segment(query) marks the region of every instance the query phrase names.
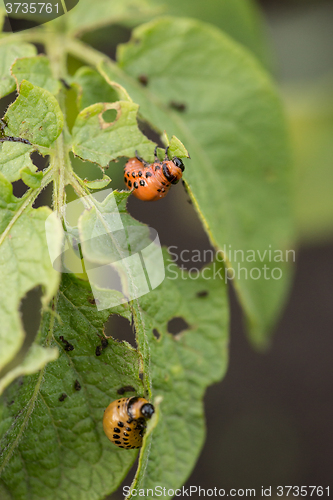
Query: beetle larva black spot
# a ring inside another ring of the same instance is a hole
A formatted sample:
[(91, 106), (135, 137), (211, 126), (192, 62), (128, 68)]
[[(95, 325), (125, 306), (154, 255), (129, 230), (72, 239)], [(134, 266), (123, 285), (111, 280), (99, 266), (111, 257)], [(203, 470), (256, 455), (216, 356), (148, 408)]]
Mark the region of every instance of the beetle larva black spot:
[(153, 174), (151, 172), (147, 172), (146, 174), (146, 178), (151, 177)]
[(156, 166), (155, 167), (155, 171), (159, 170), (162, 168), (158, 165)]
[(118, 426), (122, 428), (123, 426), (124, 428), (124, 423), (120, 421), (118, 422)]
[(114, 441), (115, 444), (120, 445), (121, 443), (121, 441)]
[(120, 433), (121, 432), (119, 428), (115, 427), (114, 430), (115, 433)]
[(139, 177), (143, 176), (142, 175), (142, 171), (139, 171), (138, 174)]
[(115, 439), (120, 439), (120, 435), (114, 434), (113, 437)]
[(128, 185), (131, 189), (132, 185), (132, 183), (129, 179), (128, 181)]
[(127, 173), (127, 177), (130, 177), (130, 173), (128, 171)]
[(135, 178), (136, 176), (135, 172), (132, 172), (132, 177)]
[(132, 429), (130, 427), (126, 427), (126, 431), (130, 432)]
[(129, 434), (128, 433), (124, 431), (123, 435), (124, 433), (124, 436), (129, 436)]
[(161, 189), (157, 189), (158, 192), (161, 192)]
[(138, 188), (138, 183), (136, 182), (134, 182), (134, 187), (135, 189)]
[(141, 186), (145, 186), (145, 181), (144, 180), (140, 180), (140, 184)]

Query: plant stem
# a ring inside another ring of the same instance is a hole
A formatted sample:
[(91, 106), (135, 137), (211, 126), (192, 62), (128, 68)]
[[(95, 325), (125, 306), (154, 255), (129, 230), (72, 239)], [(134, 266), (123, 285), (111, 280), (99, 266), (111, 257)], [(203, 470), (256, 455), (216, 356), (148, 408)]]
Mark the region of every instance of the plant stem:
[(8, 224), (6, 228), (3, 232), (0, 237), (0, 247), (2, 243), (3, 243), (11, 229), (17, 220), (23, 213), (28, 206), (33, 204), (33, 203), (43, 189), (51, 182), (52, 178), (52, 165), (45, 171), (41, 184), (38, 188), (29, 190), (25, 196), (24, 201), (13, 217)]
[[(62, 218), (63, 207), (66, 200), (65, 189), (68, 177), (65, 173), (72, 170), (71, 162), (69, 158), (70, 144), (70, 134), (67, 127), (66, 116), (65, 93), (64, 89), (60, 89), (57, 98), (59, 105), (64, 116), (64, 128), (55, 145), (54, 155), (51, 158), (51, 162), (54, 172), (54, 180), (53, 203), (54, 208), (57, 212), (59, 217)], [(65, 41), (62, 34), (49, 32), (45, 42), (45, 46), (46, 52), (49, 58), (53, 74), (56, 79), (66, 78), (67, 74)]]

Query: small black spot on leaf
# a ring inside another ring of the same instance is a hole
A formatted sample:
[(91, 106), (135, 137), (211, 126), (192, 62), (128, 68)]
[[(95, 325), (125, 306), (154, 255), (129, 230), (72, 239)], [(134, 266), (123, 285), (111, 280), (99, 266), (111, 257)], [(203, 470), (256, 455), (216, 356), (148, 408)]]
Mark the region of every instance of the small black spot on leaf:
[(186, 105), (183, 103), (178, 102), (174, 101), (170, 101), (169, 106), (174, 109), (180, 112), (185, 112), (186, 110)]
[(154, 337), (158, 340), (160, 339), (161, 335), (158, 331), (157, 329), (153, 329), (153, 333)]
[(98, 345), (96, 348), (95, 352), (96, 356), (100, 356), (102, 354), (102, 350), (103, 350), (101, 345)]
[(75, 380), (74, 384), (74, 388), (76, 391), (80, 391), (81, 389), (81, 385), (79, 381), (77, 380)]
[(67, 394), (64, 393), (63, 392), (59, 398), (59, 401), (62, 402), (68, 397)]
[(103, 349), (106, 349), (108, 345), (108, 340), (105, 338), (103, 338), (101, 342), (101, 345)]
[(204, 298), (208, 296), (209, 294), (209, 292), (205, 290), (197, 292), (196, 296), (199, 298)]
[(117, 390), (117, 392), (119, 395), (123, 395), (126, 392), (135, 392), (135, 388), (131, 387), (133, 386), (127, 385), (129, 386), (125, 386)]
[(138, 77), (138, 81), (144, 86), (147, 86), (148, 84), (148, 77), (145, 75), (143, 74)]

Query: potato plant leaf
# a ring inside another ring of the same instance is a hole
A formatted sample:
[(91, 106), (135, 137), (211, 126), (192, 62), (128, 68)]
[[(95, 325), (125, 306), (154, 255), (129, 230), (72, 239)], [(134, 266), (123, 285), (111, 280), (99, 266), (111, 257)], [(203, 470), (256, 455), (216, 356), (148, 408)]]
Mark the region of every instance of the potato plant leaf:
[(33, 150), (33, 148), (27, 144), (7, 142), (2, 142), (4, 143), (0, 143), (0, 171), (7, 180), (11, 182), (15, 181), (19, 179), (21, 175), (20, 171), (24, 168), (27, 168), (32, 171), (36, 170), (35, 166), (31, 160), (30, 155)]
[(80, 111), (87, 107), (100, 102), (113, 102), (119, 100), (118, 94), (114, 88), (106, 82), (104, 78), (94, 69), (87, 67), (81, 67), (76, 73), (72, 81), (79, 87), (78, 98), (78, 107)]
[(26, 43), (11, 43), (2, 39), (2, 44), (0, 44), (0, 98), (1, 98), (14, 91), (16, 87), (15, 80), (11, 74), (10, 69), (12, 65), (17, 58), (35, 56), (37, 52), (36, 46)]
[[(137, 119), (138, 105), (129, 101), (118, 101), (114, 103), (98, 103), (92, 105), (80, 112), (73, 127), (73, 152), (82, 159), (97, 163), (102, 167), (107, 167), (110, 161), (122, 156), (130, 157), (135, 155), (135, 150), (145, 157), (150, 155), (153, 156), (154, 144), (138, 129)], [(107, 122), (103, 114), (109, 110), (114, 110), (114, 115)]]
[[(72, 498), (91, 499), (92, 484), (95, 498), (101, 498), (117, 488), (135, 459), (137, 452), (118, 448), (108, 441), (102, 430), (103, 412), (107, 405), (118, 396), (122, 387), (131, 386), (138, 395), (146, 395), (139, 375), (142, 368), (141, 356), (151, 361), (144, 365), (151, 379), (152, 399), (159, 407), (142, 449), (135, 484), (147, 487), (162, 484), (171, 488), (180, 486), (191, 471), (204, 439), (203, 395), (207, 385), (220, 379), (225, 372), (227, 360), (228, 305), (221, 264), (213, 263), (198, 280), (191, 280), (187, 273), (181, 272), (165, 251), (164, 258), (167, 277), (160, 286), (148, 294), (137, 299), (142, 321), (136, 319), (136, 337), (138, 352), (127, 344), (109, 338), (107, 347), (100, 349), (105, 322), (111, 313), (120, 315), (129, 320), (138, 313), (133, 304), (121, 304), (114, 308), (98, 312), (88, 283), (64, 274), (54, 313), (44, 313), (39, 344), (59, 348), (59, 358), (46, 366), (40, 374), (26, 377), (13, 383), (5, 393), (1, 407), (0, 442), (3, 451), (0, 457), (1, 485), (15, 498), (26, 495), (28, 490), (32, 500)], [(148, 228), (131, 218), (125, 210), (128, 193), (113, 193), (124, 228), (141, 228), (145, 234)], [(82, 240), (92, 235), (83, 232), (95, 227), (95, 237), (99, 229), (91, 209), (81, 216), (80, 230)], [(180, 316), (189, 327), (175, 335), (169, 333), (169, 321)], [(109, 195), (98, 207), (106, 220), (116, 212)], [(82, 250), (96, 262), (105, 263), (96, 251), (96, 246), (90, 239), (88, 248)], [(131, 244), (134, 252), (146, 244), (142, 239), (136, 241), (134, 235)], [(104, 290), (105, 299), (113, 297), (113, 290)]]
[[(241, 302), (246, 313), (250, 336), (256, 345), (261, 346), (267, 342), (268, 335), (281, 308), (289, 283), (289, 275), (285, 251), (290, 248), (292, 232), (290, 188), (290, 157), (285, 122), (280, 101), (269, 77), (252, 56), (218, 30), (200, 22), (184, 19), (163, 18), (134, 29), (132, 41), (118, 49), (118, 67), (110, 62), (101, 62), (100, 69), (106, 79), (115, 80), (126, 87), (132, 97), (140, 106), (140, 114), (162, 132), (175, 133), (186, 146), (191, 156), (191, 162), (187, 162), (184, 174), (195, 207), (214, 246), (223, 252)], [(143, 74), (148, 85), (139, 84)]]
[[(44, 289), (43, 304), (46, 305), (50, 300), (57, 289), (59, 281), (58, 273), (53, 269), (49, 256), (45, 234), (45, 221), (51, 212), (47, 206), (36, 209), (29, 207), (24, 208), (24, 200), (14, 197), (12, 193), (12, 185), (0, 174), (0, 274), (0, 321), (1, 325), (0, 334), (0, 368), (4, 367), (15, 355), (19, 350), (23, 342), (24, 336), (23, 328), (19, 312), (20, 301), (28, 291), (39, 285), (43, 285)], [(53, 222), (52, 243), (55, 249), (61, 246), (61, 233), (60, 224), (57, 220)]]
[[(138, 489), (143, 488), (154, 488), (159, 485), (174, 489), (180, 487), (188, 477), (195, 463), (202, 446), (205, 434), (203, 404), (202, 400), (206, 386), (221, 379), (226, 370), (228, 337), (228, 305), (221, 264), (216, 262), (206, 268), (197, 280), (191, 280), (188, 274), (180, 271), (176, 265), (166, 255), (166, 278), (161, 286), (139, 301), (147, 321), (146, 325), (150, 347), (153, 393), (155, 397), (161, 397), (158, 424), (145, 444), (150, 450), (140, 467), (133, 487)], [(169, 321), (176, 317), (185, 320), (189, 328), (174, 335), (168, 332)], [(163, 297), (163, 307), (159, 304)], [(147, 454), (144, 447), (141, 453)]]
[[(133, 388), (134, 392), (125, 392), (125, 396), (136, 394), (143, 395), (144, 391), (139, 375), (138, 354), (129, 344), (110, 339), (100, 355), (96, 355), (96, 348), (101, 345), (104, 324), (111, 310), (97, 311), (89, 285), (68, 275), (64, 275), (56, 306), (57, 316), (52, 327), (52, 314), (44, 314), (40, 338), (41, 345), (48, 345), (59, 350), (59, 358), (50, 364), (39, 374), (19, 379), (11, 385), (2, 400), (0, 432), (1, 437), (0, 472), (0, 484), (16, 498), (29, 496), (32, 500), (79, 498), (88, 500), (102, 498), (118, 487), (133, 463), (137, 454), (137, 450), (123, 450), (110, 443), (103, 431), (102, 424), (103, 412), (110, 402), (120, 396), (118, 392), (125, 386)], [(113, 311), (130, 320), (130, 313), (127, 306), (121, 306)]]
[(55, 360), (58, 356), (58, 350), (55, 348), (45, 348), (40, 346), (34, 343), (29, 350), (27, 354), (22, 363), (8, 372), (0, 381), (0, 394), (2, 394), (3, 390), (13, 381), (20, 376), (31, 374), (35, 373), (43, 368), (47, 363)]
[(34, 145), (46, 147), (50, 147), (60, 134), (63, 126), (63, 116), (58, 103), (54, 96), (46, 90), (36, 86), (26, 80), (22, 80), (20, 87), (19, 95), (14, 103), (10, 105), (5, 115), (4, 120), (7, 126), (4, 130), (6, 136), (11, 136), (20, 137), (29, 141)]
[(111, 2), (108, 0), (101, 0), (97, 3), (94, 3), (92, 9), (90, 0), (80, 0), (79, 4), (70, 12), (66, 15), (67, 29), (70, 33), (79, 34), (86, 31), (90, 31), (111, 24), (120, 24), (128, 22), (137, 23), (140, 18), (142, 19), (152, 12), (151, 3), (147, 0), (114, 0)]
[(11, 72), (17, 83), (17, 88), (19, 92), (20, 85), (23, 80), (26, 80), (38, 87), (41, 87), (49, 91), (50, 93), (55, 94), (58, 92), (60, 86), (60, 82), (55, 79), (52, 75), (49, 59), (43, 55), (32, 57), (28, 57), (17, 59), (11, 68)]

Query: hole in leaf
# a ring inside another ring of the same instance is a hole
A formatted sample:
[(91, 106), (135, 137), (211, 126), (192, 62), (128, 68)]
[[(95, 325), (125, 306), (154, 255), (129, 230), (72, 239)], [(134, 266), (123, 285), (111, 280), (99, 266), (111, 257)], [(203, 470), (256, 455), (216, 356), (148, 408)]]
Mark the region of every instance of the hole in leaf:
[(111, 315), (105, 325), (104, 333), (107, 337), (111, 336), (115, 339), (119, 341), (126, 341), (131, 345), (135, 347), (136, 345), (135, 338), (131, 323), (125, 318), (121, 316), (117, 315)]
[(105, 111), (102, 116), (103, 120), (107, 123), (111, 123), (115, 121), (117, 116), (117, 111), (114, 109), (109, 109)]
[(13, 193), (15, 197), (20, 198), (30, 189), (21, 179), (18, 180), (12, 183), (13, 189)]
[(160, 137), (157, 132), (153, 130), (147, 122), (138, 119), (138, 126), (141, 132), (149, 139), (154, 142), (158, 144), (158, 146), (164, 148), (164, 146), (162, 142), (161, 141)]
[(176, 335), (185, 330), (189, 329), (189, 326), (187, 322), (181, 317), (174, 317), (169, 321), (167, 326), (168, 330), (168, 332), (172, 334), (172, 335)]
[(158, 340), (160, 339), (161, 335), (158, 331), (157, 329), (153, 329), (153, 333), (154, 337)]
[(31, 155), (30, 154), (31, 159), (34, 164), (38, 169), (38, 170), (42, 170), (48, 165), (49, 161), (49, 156), (47, 155), (44, 157), (36, 151), (33, 151)]
[(124, 26), (114, 24), (111, 31), (109, 27), (99, 28), (93, 31), (90, 31), (82, 35), (82, 40), (96, 49), (112, 58), (114, 60), (116, 60), (116, 51), (118, 44), (126, 43), (130, 40), (131, 34), (131, 30)]
[(50, 183), (43, 190), (40, 194), (35, 201), (33, 205), (34, 208), (38, 208), (46, 205), (50, 207), (52, 206), (53, 189), (53, 185), (54, 184)]
[(39, 286), (27, 292), (25, 297), (21, 300), (20, 311), (22, 324), (26, 334), (23, 344), (20, 350), (13, 360), (4, 367), (0, 374), (0, 377), (2, 377), (21, 363), (25, 357), (29, 349), (34, 341), (39, 328), (41, 317), (41, 300), (42, 294), (41, 287)]
[(5, 113), (10, 104), (11, 104), (17, 99), (17, 95), (16, 91), (15, 91), (0, 99), (0, 116), (2, 117)]

